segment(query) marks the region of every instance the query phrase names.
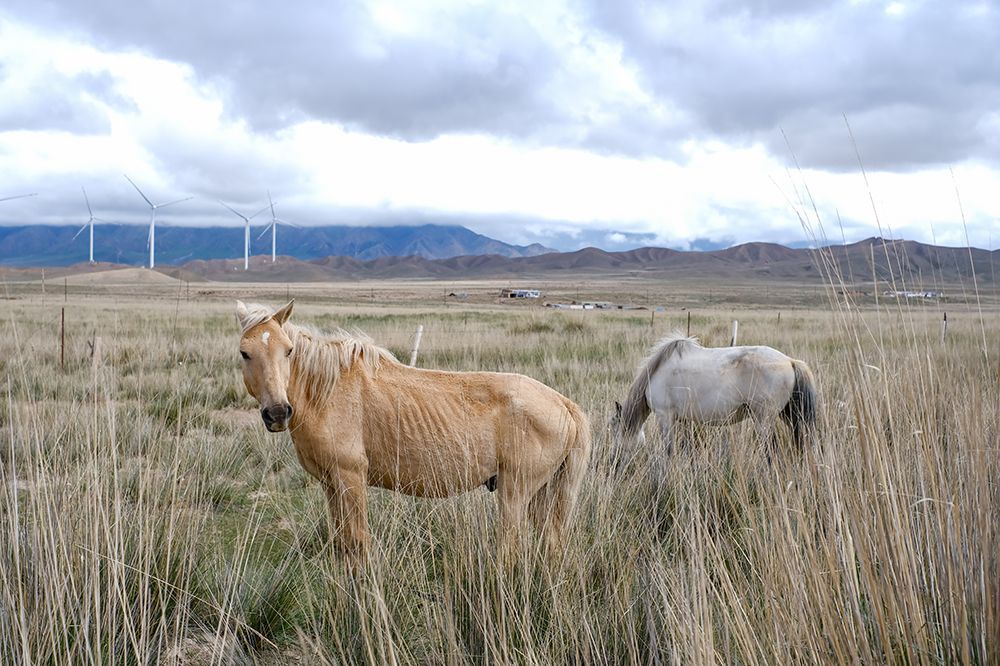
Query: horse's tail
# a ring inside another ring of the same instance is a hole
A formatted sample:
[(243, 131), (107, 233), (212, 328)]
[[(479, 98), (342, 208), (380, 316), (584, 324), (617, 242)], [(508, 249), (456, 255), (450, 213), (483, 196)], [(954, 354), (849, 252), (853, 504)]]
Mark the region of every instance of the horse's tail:
[(566, 443), (566, 455), (553, 475), (531, 500), (530, 507), (534, 523), (546, 533), (547, 539), (553, 545), (561, 539), (570, 522), (583, 480), (587, 470), (591, 452), (591, 430), (589, 420), (580, 407), (567, 399), (565, 405), (570, 417)]
[(803, 448), (808, 435), (815, 430), (817, 422), (818, 400), (815, 380), (809, 367), (805, 362), (797, 360), (791, 360), (794, 377), (794, 382), (789, 400), (782, 412), (782, 417), (791, 427), (794, 441), (799, 448)]

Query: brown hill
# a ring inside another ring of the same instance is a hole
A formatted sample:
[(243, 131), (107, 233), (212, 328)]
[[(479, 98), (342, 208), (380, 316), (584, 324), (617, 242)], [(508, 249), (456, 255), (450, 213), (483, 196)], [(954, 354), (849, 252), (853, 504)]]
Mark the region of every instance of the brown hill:
[(974, 274), (978, 284), (995, 284), (995, 264), (1000, 263), (1000, 250), (990, 251), (975, 248), (945, 247), (929, 245), (907, 240), (890, 241), (879, 238), (871, 238), (860, 242), (844, 246), (831, 246), (823, 249), (820, 255), (826, 267), (842, 277), (845, 282), (871, 282), (874, 276), (881, 283), (902, 282), (911, 287), (932, 288), (937, 285), (971, 282)]
[[(242, 259), (199, 260), (188, 262), (178, 269), (199, 275), (210, 281), (251, 281), (274, 282), (308, 282), (327, 281), (333, 279), (348, 279), (348, 275), (332, 266), (328, 267), (288, 257), (277, 257), (273, 264), (268, 256), (251, 257), (249, 271), (244, 271)], [(320, 260), (336, 259), (351, 262), (360, 263), (353, 259), (338, 257)]]
[[(158, 267), (155, 272), (114, 264), (79, 264), (68, 267), (44, 270), (45, 280), (59, 280), (67, 276), (95, 276), (87, 279), (147, 282), (154, 280), (212, 281), (315, 282), (375, 279), (449, 279), (527, 277), (621, 276), (676, 280), (765, 280), (811, 282), (830, 280), (872, 288), (874, 275), (879, 289), (898, 288), (933, 290), (946, 285), (971, 284), (973, 275), (979, 285), (997, 285), (995, 266), (1000, 263), (1000, 251), (927, 245), (913, 241), (895, 241), (871, 238), (855, 243), (814, 249), (794, 249), (770, 243), (749, 243), (721, 250), (702, 252), (649, 247), (622, 252), (609, 252), (593, 247), (571, 252), (513, 258), (496, 255), (473, 255), (431, 260), (416, 256), (402, 257), (382, 257), (368, 261), (336, 255), (308, 261), (279, 256), (273, 264), (267, 256), (251, 257), (250, 271), (243, 271), (242, 260), (196, 260), (180, 266)], [(41, 280), (44, 269), (0, 268), (0, 280), (11, 282)]]
[(752, 242), (735, 246), (722, 250), (715, 251), (710, 253), (723, 260), (747, 263), (767, 264), (790, 260), (794, 260), (798, 251), (778, 244), (758, 242)]
[(43, 280), (61, 283), (65, 280), (70, 286), (119, 284), (124, 285), (163, 285), (175, 283), (179, 281), (204, 281), (204, 277), (177, 267), (169, 267), (153, 270), (135, 266), (104, 262), (89, 263), (81, 262), (74, 265), (50, 268), (14, 268), (0, 267), (0, 281), (15, 282), (39, 282)]
[(900, 287), (931, 289), (941, 285), (972, 281), (973, 267), (979, 284), (994, 284), (994, 263), (1000, 263), (1000, 251), (932, 246), (912, 241), (893, 241), (871, 238), (852, 244), (814, 249), (794, 249), (771, 243), (749, 243), (721, 250), (702, 252), (649, 247), (622, 252), (609, 252), (592, 247), (570, 252), (513, 258), (494, 255), (459, 256), (435, 261), (419, 257), (382, 257), (367, 262), (345, 257), (327, 257), (306, 262), (282, 256), (273, 265), (267, 257), (253, 257), (250, 271), (245, 273), (239, 260), (196, 261), (183, 265), (183, 270), (211, 280), (280, 282), (406, 278), (415, 279), (452, 279), (518, 276), (527, 277), (590, 275), (613, 276), (645, 276), (664, 279), (821, 281), (833, 276), (836, 282), (872, 284), (873, 271), (879, 283), (895, 282)]

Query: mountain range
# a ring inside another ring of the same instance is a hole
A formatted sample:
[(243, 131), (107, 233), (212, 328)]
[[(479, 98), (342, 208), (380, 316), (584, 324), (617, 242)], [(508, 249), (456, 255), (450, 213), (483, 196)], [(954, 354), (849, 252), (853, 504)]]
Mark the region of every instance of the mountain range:
[[(186, 280), (285, 282), (380, 279), (443, 279), (571, 277), (586, 276), (640, 277), (664, 280), (755, 281), (841, 282), (865, 290), (905, 285), (909, 289), (935, 290), (944, 285), (972, 284), (997, 286), (995, 267), (1000, 261), (1000, 250), (933, 246), (914, 241), (871, 238), (851, 244), (831, 245), (817, 250), (756, 242), (707, 251), (686, 251), (651, 246), (615, 253), (592, 247), (570, 252), (553, 252), (539, 245), (519, 246), (506, 244), (457, 226), (426, 225), (419, 227), (356, 227), (280, 228), (279, 248), (297, 251), (297, 256), (279, 255), (273, 264), (267, 249), (256, 245), (248, 273), (231, 248), (241, 249), (242, 228), (202, 229), (167, 227), (158, 230), (158, 273)], [(70, 242), (76, 229), (69, 227), (0, 227), (0, 266), (0, 273), (11, 279), (34, 279), (35, 266), (66, 266), (50, 275), (105, 270), (142, 263), (146, 256), (145, 228), (97, 226), (97, 235), (112, 231), (96, 258), (102, 262), (92, 266), (85, 263), (85, 236)]]
[(894, 283), (900, 288), (935, 290), (945, 285), (971, 283), (973, 272), (979, 285), (996, 285), (995, 265), (1000, 263), (1000, 251), (933, 246), (913, 241), (871, 238), (851, 244), (830, 246), (819, 249), (791, 248), (776, 244), (756, 242), (713, 251), (687, 251), (650, 247), (620, 252), (609, 252), (596, 248), (523, 257), (481, 255), (431, 259), (416, 256), (386, 257), (365, 261), (336, 255), (307, 261), (282, 256), (273, 264), (268, 257), (255, 257), (248, 272), (242, 271), (242, 261), (226, 260), (193, 261), (162, 271), (177, 278), (219, 281), (262, 281), (285, 282), (409, 278), (420, 279), (523, 278), (597, 276), (641, 277), (668, 280), (775, 281), (830, 282), (873, 288), (873, 281), (882, 290)]
[[(393, 256), (414, 256), (430, 259), (487, 254), (508, 257), (532, 256), (554, 251), (539, 244), (520, 246), (501, 242), (459, 226), (433, 225), (364, 227), (346, 226), (298, 227), (279, 226), (277, 248), (282, 255), (305, 261), (330, 256), (344, 256), (364, 261)], [(88, 260), (87, 230), (74, 238), (80, 227), (66, 226), (26, 225), (0, 227), (0, 265), (23, 267), (64, 266)], [(185, 227), (158, 225), (156, 231), (156, 260), (158, 265), (176, 265), (195, 260), (239, 259), (242, 265), (243, 227)], [(149, 229), (145, 226), (97, 224), (95, 228), (95, 261), (120, 264), (143, 265), (148, 261), (147, 237)], [(251, 255), (265, 255), (270, 260), (271, 234), (252, 230)]]

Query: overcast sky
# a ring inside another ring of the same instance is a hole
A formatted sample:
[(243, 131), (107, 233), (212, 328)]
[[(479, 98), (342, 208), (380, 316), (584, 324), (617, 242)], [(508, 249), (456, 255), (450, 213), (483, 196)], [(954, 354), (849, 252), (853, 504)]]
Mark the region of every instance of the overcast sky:
[(6, 0), (0, 10), (0, 198), (34, 191), (40, 196), (0, 203), (0, 223), (82, 223), (88, 218), (80, 188), (86, 187), (97, 215), (119, 221), (144, 222), (149, 210), (121, 174), (129, 174), (155, 203), (193, 195), (195, 199), (160, 211), (157, 219), (184, 224), (241, 223), (214, 200), (222, 199), (249, 214), (264, 205), (269, 188), (282, 216), (302, 224), (457, 223), (510, 243), (538, 242), (565, 250), (589, 243), (612, 249), (641, 244), (685, 246), (702, 241), (799, 241), (817, 233), (837, 242), (880, 234), (948, 244), (1000, 245), (1000, 7), (997, 2), (846, 0), (713, 0), (693, 2), (530, 0), (523, 2), (266, 2)]

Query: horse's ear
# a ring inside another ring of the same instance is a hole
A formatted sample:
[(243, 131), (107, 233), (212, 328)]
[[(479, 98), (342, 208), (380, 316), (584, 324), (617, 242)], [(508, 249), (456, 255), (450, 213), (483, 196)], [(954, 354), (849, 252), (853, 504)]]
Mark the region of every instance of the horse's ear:
[(615, 403), (616, 414), (621, 417), (622, 411), (622, 405), (617, 400)]
[(237, 321), (242, 329), (248, 315), (248, 310), (245, 304), (240, 300), (236, 300), (236, 315)]
[(283, 325), (290, 317), (292, 313), (294, 304), (294, 299), (292, 299), (283, 307), (273, 314), (273, 318), (279, 325)]

